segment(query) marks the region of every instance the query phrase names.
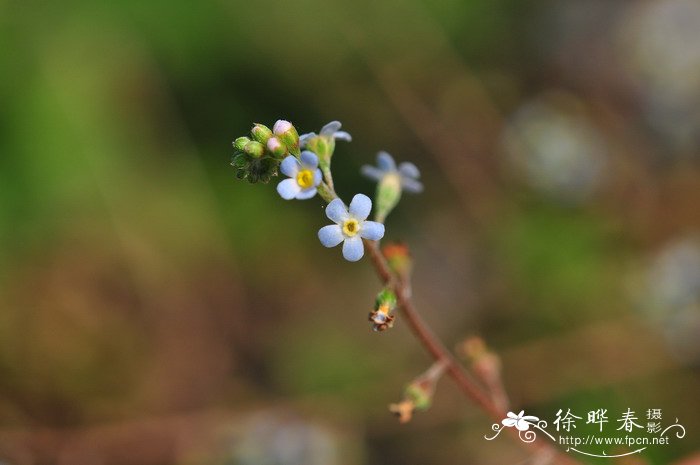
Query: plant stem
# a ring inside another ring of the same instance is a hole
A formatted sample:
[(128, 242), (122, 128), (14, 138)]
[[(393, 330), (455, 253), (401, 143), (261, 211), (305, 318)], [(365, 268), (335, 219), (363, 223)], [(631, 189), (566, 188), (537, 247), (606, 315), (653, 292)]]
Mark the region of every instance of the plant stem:
[[(365, 246), (369, 252), (374, 267), (383, 284), (392, 286), (397, 297), (398, 305), (411, 330), (426, 350), (437, 361), (445, 364), (447, 372), (462, 392), (498, 423), (507, 416), (507, 412), (497, 407), (490, 398), (483, 391), (478, 384), (445, 346), (434, 334), (417, 311), (409, 295), (407, 284), (396, 278), (391, 270), (376, 241), (364, 240)], [(541, 441), (526, 443), (520, 443), (535, 449), (539, 452), (552, 454), (552, 463), (564, 465), (575, 465), (580, 463), (567, 455), (561, 453), (554, 447)], [(511, 428), (507, 429), (517, 436), (517, 432)]]

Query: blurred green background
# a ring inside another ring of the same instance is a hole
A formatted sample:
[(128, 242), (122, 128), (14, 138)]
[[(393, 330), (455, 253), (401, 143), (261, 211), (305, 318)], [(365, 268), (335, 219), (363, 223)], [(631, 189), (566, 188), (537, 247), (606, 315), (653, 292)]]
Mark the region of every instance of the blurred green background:
[(375, 189), (358, 172), (380, 149), (420, 166), (426, 193), (406, 196), (387, 222), (387, 239), (408, 241), (416, 263), (414, 294), (418, 308), (449, 347), (478, 333), (503, 357), (504, 378), (513, 406), (551, 421), (560, 407), (579, 413), (607, 407), (612, 419), (624, 410), (664, 409), (666, 425), (677, 417), (689, 434), (623, 462), (591, 459), (591, 463), (668, 464), (690, 457), (698, 447), (700, 387), (700, 4), (695, 0), (624, 1), (412, 0), (390, 2), (92, 1), (0, 1), (0, 457), (6, 464), (404, 464), (535, 464), (513, 440), (484, 441), (492, 422), (461, 396), (448, 379), (440, 383), (433, 408), (400, 426), (385, 407), (399, 399), (403, 385), (431, 363), (399, 318), (392, 332), (371, 333), (366, 317), (380, 285), (367, 261), (352, 265), (319, 245), (315, 232), (326, 223), (320, 199), (285, 203), (270, 185), (248, 185), (233, 178), (231, 141), (257, 123), (291, 120), (303, 134), (337, 118), (355, 140), (338, 143), (334, 164), (337, 191), (345, 198)]

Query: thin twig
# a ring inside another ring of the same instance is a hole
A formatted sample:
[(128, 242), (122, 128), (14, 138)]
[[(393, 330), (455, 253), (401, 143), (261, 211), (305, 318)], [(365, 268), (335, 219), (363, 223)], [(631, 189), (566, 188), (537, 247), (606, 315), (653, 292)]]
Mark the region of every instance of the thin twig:
[[(488, 395), (484, 393), (478, 384), (439, 339), (435, 335), (416, 310), (411, 298), (407, 294), (407, 283), (395, 278), (376, 241), (363, 240), (375, 269), (383, 284), (392, 286), (397, 296), (398, 305), (404, 317), (412, 331), (424, 347), (435, 360), (445, 363), (447, 372), (461, 391), (491, 417), (499, 423), (506, 416), (507, 412), (497, 407)], [(538, 441), (533, 443), (520, 443), (535, 449), (540, 453), (545, 452), (555, 454), (557, 459), (556, 463), (563, 465), (576, 465), (580, 463), (570, 457), (559, 452), (555, 447)], [(508, 428), (511, 433), (515, 433), (515, 431)]]

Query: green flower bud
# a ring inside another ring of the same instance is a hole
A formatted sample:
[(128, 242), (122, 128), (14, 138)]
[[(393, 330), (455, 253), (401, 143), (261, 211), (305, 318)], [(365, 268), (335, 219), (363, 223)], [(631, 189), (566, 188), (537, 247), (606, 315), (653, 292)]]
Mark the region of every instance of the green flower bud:
[(253, 126), (251, 131), (251, 135), (256, 141), (266, 145), (267, 142), (273, 134), (271, 129), (270, 129), (264, 125), (258, 123)]
[(416, 410), (426, 410), (431, 406), (434, 389), (433, 383), (423, 381), (421, 382), (415, 382), (408, 385), (405, 390), (404, 394), (406, 399), (410, 400), (413, 404)]
[(322, 170), (326, 169), (330, 167), (330, 161), (334, 151), (335, 141), (332, 137), (314, 136), (307, 141), (305, 148), (314, 152), (319, 157), (319, 165)]
[(238, 138), (234, 140), (233, 144), (234, 148), (239, 149), (237, 150), (243, 151), (245, 146), (251, 140), (247, 137), (238, 137)]
[(391, 172), (383, 176), (377, 186), (375, 197), (375, 220), (383, 223), (388, 215), (398, 203), (401, 197), (402, 190), (401, 183), (401, 179), (399, 173)]
[(386, 306), (388, 312), (393, 311), (395, 308), (397, 303), (397, 299), (396, 295), (392, 289), (388, 288), (384, 288), (383, 290), (379, 292), (376, 298), (375, 309), (379, 309)]
[(372, 324), (372, 330), (379, 332), (385, 331), (388, 329), (392, 328), (395, 318), (392, 314), (393, 310), (396, 308), (397, 302), (396, 294), (389, 288), (385, 288), (379, 292), (376, 298), (374, 311), (370, 312), (369, 316), (369, 320)]
[(243, 150), (245, 153), (254, 158), (261, 158), (264, 153), (264, 145), (257, 141), (250, 141), (244, 146)]

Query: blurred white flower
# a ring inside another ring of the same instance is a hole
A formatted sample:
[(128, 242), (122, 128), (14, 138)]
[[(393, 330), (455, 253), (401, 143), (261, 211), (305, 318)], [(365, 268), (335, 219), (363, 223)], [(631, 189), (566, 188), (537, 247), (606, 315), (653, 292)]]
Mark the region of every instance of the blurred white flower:
[(654, 326), (662, 333), (671, 352), (684, 362), (690, 362), (700, 360), (700, 286), (700, 240), (696, 237), (683, 237), (675, 240), (664, 247), (655, 257), (635, 288), (638, 306)]
[(697, 148), (700, 132), (700, 3), (696, 0), (658, 0), (660, 1), (632, 3), (620, 27), (619, 37), (621, 60), (625, 64), (630, 75), (638, 84), (642, 92), (648, 120), (657, 131), (679, 148)]
[(561, 93), (551, 93), (520, 106), (511, 117), (502, 134), (502, 147), (511, 166), (518, 174), (522, 174), (532, 186), (544, 192), (568, 201), (578, 201), (583, 200), (592, 194), (600, 184), (603, 170), (607, 159), (607, 149), (603, 137), (579, 108), (583, 105), (572, 96)]

